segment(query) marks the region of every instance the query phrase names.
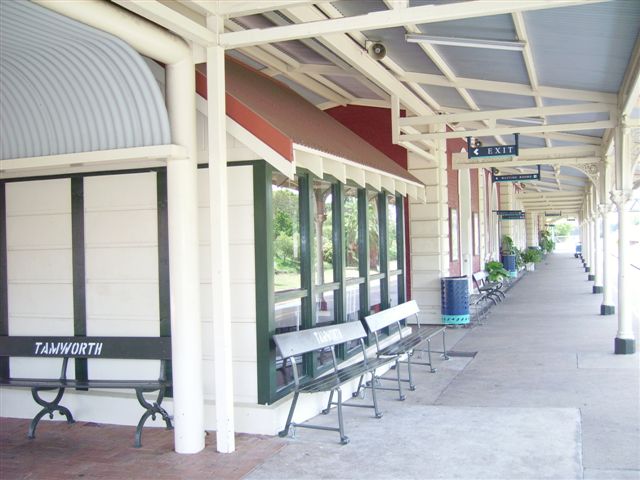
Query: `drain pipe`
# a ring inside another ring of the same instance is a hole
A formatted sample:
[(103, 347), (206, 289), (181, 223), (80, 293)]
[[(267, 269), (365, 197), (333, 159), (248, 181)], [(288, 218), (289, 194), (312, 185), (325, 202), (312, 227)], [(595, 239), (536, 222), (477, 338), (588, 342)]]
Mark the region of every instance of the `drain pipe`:
[(109, 2), (98, 0), (84, 0), (80, 3), (55, 0), (33, 0), (38, 4), (87, 25), (111, 34), (123, 40), (140, 53), (166, 64), (167, 88), (166, 95), (173, 142), (186, 148), (189, 157), (182, 159), (168, 159), (167, 164), (170, 278), (174, 420), (175, 424), (174, 438), (176, 453), (196, 453), (204, 449), (204, 408), (199, 283), (196, 133), (195, 70), (190, 48), (184, 40), (149, 22)]

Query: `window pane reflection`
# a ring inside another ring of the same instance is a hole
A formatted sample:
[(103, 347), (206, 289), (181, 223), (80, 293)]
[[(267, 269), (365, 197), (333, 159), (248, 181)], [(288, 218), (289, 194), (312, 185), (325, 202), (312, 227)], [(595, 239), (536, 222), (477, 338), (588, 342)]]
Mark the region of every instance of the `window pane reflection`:
[[(275, 312), (276, 334), (299, 330), (301, 323), (301, 299), (297, 299), (289, 301), (281, 302), (275, 305)], [(276, 384), (278, 388), (288, 385), (293, 381), (293, 374), (290, 362), (285, 365), (279, 351), (276, 348)], [(302, 376), (302, 356), (298, 356), (296, 360), (298, 367), (298, 373)]]
[(399, 301), (398, 298), (398, 276), (394, 275), (389, 278), (389, 303), (390, 307), (397, 306)]
[(396, 196), (388, 196), (387, 218), (388, 256), (389, 263), (388, 267), (390, 271), (396, 270), (398, 268), (397, 249), (397, 217)]
[(381, 310), (381, 282), (378, 278), (377, 280), (371, 280), (369, 283), (369, 287), (370, 311), (374, 311), (377, 312)]
[(334, 277), (333, 272), (333, 240), (332, 203), (332, 184), (323, 181), (314, 180), (313, 185), (313, 192), (314, 204), (312, 205), (313, 231), (313, 239), (312, 260), (315, 266), (315, 281), (316, 285), (320, 285), (333, 282)]
[(299, 191), (296, 179), (292, 180), (279, 173), (274, 173), (272, 181), (273, 230), (274, 272), (274, 285), (275, 291), (280, 291), (300, 288), (301, 284), (300, 267)]
[(369, 244), (369, 269), (370, 273), (380, 273), (379, 236), (379, 227), (378, 204), (378, 196), (376, 192), (368, 192), (368, 220)]
[(359, 259), (358, 236), (358, 207), (357, 188), (349, 187), (344, 189), (344, 234), (346, 254), (346, 278), (355, 278), (359, 277)]

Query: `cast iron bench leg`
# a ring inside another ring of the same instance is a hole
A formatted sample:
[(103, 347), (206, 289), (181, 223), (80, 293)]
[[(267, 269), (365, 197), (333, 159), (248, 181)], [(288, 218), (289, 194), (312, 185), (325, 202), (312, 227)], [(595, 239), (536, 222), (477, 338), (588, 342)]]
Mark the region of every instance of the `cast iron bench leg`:
[(136, 396), (139, 402), (146, 410), (138, 423), (136, 430), (134, 445), (137, 449), (141, 447), (142, 429), (147, 419), (151, 416), (153, 420), (156, 420), (156, 414), (160, 414), (164, 421), (168, 430), (174, 429), (171, 420), (171, 419), (165, 409), (160, 406), (162, 400), (164, 395), (163, 388), (160, 389), (157, 400), (152, 404), (147, 401), (144, 397), (142, 388), (136, 388)]
[(44, 408), (32, 419), (29, 427), (28, 438), (33, 439), (35, 438), (35, 431), (41, 418), (48, 414), (51, 420), (53, 417), (53, 413), (57, 411), (67, 419), (67, 423), (71, 424), (75, 422), (70, 411), (66, 407), (59, 405), (59, 403), (64, 394), (65, 388), (58, 388), (58, 392), (55, 398), (50, 403), (40, 397), (37, 393), (41, 390), (51, 390), (50, 388), (42, 389), (35, 387), (31, 389), (33, 399)]

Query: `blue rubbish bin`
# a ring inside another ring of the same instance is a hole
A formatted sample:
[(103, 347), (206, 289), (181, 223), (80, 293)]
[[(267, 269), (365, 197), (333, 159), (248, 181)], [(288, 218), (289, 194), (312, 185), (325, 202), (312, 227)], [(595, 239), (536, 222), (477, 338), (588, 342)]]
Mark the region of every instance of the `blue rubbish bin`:
[(575, 252), (574, 257), (577, 258), (581, 256), (582, 252), (582, 247), (581, 243), (578, 243), (575, 248)]
[(443, 324), (448, 325), (464, 325), (470, 323), (468, 280), (467, 276), (460, 276), (456, 277), (445, 277), (441, 279), (441, 311)]
[(505, 269), (509, 272), (509, 276), (513, 278), (517, 277), (516, 255), (502, 255), (502, 262)]

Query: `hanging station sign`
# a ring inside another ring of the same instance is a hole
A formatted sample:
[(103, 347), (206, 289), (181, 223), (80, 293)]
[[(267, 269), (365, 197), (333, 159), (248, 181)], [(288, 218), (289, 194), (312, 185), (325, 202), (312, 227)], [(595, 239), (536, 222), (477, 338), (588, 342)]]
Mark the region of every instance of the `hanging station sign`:
[(520, 210), (495, 210), (495, 212), (501, 220), (525, 220), (525, 212)]
[(536, 173), (518, 174), (497, 175), (492, 172), (492, 182), (517, 182), (535, 180), (540, 180), (541, 176), (541, 166), (539, 165)]
[(545, 217), (559, 217), (563, 214), (560, 212), (546, 212), (545, 210)]
[(479, 144), (472, 144), (471, 137), (467, 137), (467, 147), (468, 159), (488, 158), (495, 157), (512, 157), (518, 155), (519, 140), (518, 142), (519, 133), (514, 134), (515, 140), (515, 144), (509, 145), (483, 146)]

